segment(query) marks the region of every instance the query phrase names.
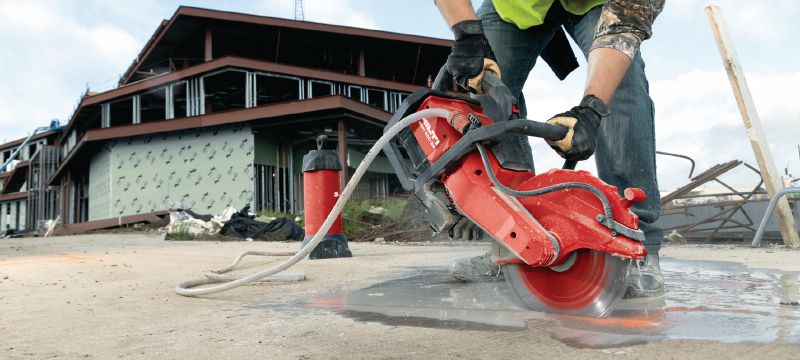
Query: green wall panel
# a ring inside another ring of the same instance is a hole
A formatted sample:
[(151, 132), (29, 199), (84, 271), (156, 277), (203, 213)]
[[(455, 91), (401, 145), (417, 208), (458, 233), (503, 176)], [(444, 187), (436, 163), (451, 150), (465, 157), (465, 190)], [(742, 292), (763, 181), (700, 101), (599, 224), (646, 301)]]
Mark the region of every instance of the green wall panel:
[(107, 219), (113, 217), (112, 212), (112, 188), (111, 184), (112, 176), (112, 165), (111, 167), (112, 154), (111, 149), (105, 146), (93, 155), (89, 171), (89, 220)]
[[(90, 179), (90, 210), (96, 207), (96, 214), (102, 214), (106, 194), (108, 194), (110, 217), (132, 215), (176, 207), (189, 208), (199, 213), (218, 213), (228, 206), (239, 208), (253, 200), (253, 174), (254, 140), (249, 126), (237, 125), (221, 127), (198, 129), (112, 140), (106, 144), (110, 152), (109, 171), (105, 172), (103, 168), (103, 155), (94, 156), (91, 167), (98, 167), (93, 173), (98, 176)], [(106, 181), (106, 175), (111, 190), (105, 191), (102, 184), (91, 185), (93, 181)], [(105, 192), (105, 194), (95, 193), (94, 189)], [(94, 204), (91, 199), (98, 196)]]
[(260, 165), (275, 165), (277, 157), (277, 148), (275, 143), (269, 136), (263, 135), (255, 135), (254, 138), (255, 146), (255, 150), (254, 163)]

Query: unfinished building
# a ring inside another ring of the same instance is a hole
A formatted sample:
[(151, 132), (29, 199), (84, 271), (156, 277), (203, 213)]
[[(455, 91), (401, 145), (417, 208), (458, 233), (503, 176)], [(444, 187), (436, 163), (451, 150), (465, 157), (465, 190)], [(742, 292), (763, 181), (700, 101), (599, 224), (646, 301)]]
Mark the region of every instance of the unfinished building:
[[(420, 86), (426, 86), (449, 54), (451, 42), (447, 40), (181, 6), (170, 19), (163, 21), (112, 91), (85, 95), (58, 137), (40, 146), (55, 151), (56, 163), (39, 165), (35, 178), (36, 195), (56, 202), (55, 210), (40, 211), (26, 220), (30, 227), (42, 220), (61, 218), (56, 234), (142, 221), (171, 208), (190, 208), (197, 212), (216, 213), (228, 206), (252, 205), (254, 210), (296, 213), (303, 211), (301, 157), (314, 146), (316, 137), (327, 134), (329, 147), (337, 150), (344, 166), (343, 181), (382, 132), (383, 126), (406, 96)], [(400, 188), (386, 159), (378, 158), (357, 190), (357, 197), (382, 197)], [(0, 198), (0, 205), (26, 196)], [(22, 187), (9, 189), (16, 193), (27, 192)], [(20, 179), (15, 175), (2, 174), (3, 178)]]
[[(41, 177), (43, 166), (54, 168), (58, 161), (58, 154), (53, 154), (54, 145), (60, 134), (59, 130), (42, 132), (31, 137), (27, 144), (21, 139), (13, 141), (0, 145), (0, 164), (10, 163), (0, 174), (0, 234), (21, 231), (32, 228), (36, 217), (27, 214), (40, 213), (42, 218), (55, 218), (55, 213), (57, 201), (57, 191), (51, 187), (46, 185), (46, 179)], [(9, 162), (16, 150), (20, 150), (14, 160)], [(42, 206), (44, 200), (52, 205), (48, 207)], [(47, 214), (42, 213), (48, 210)]]

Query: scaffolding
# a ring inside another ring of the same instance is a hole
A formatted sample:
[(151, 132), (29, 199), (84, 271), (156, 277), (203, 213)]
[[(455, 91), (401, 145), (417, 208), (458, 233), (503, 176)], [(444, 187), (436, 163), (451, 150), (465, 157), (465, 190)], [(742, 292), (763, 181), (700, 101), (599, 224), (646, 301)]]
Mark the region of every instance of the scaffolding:
[(40, 221), (53, 220), (58, 219), (59, 211), (59, 187), (48, 185), (49, 179), (58, 167), (60, 159), (60, 147), (56, 146), (44, 146), (30, 157), (28, 176), (28, 190), (26, 228), (30, 230), (38, 229)]

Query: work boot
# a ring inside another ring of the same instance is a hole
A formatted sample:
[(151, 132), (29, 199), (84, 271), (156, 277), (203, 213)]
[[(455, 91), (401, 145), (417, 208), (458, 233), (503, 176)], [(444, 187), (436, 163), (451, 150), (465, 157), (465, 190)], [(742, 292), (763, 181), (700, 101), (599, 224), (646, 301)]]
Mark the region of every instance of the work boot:
[(490, 251), (482, 255), (470, 258), (464, 258), (455, 260), (450, 267), (449, 272), (452, 277), (458, 280), (466, 282), (486, 282), (504, 280), (500, 266), (495, 263), (491, 256)]
[(629, 274), (628, 285), (624, 299), (651, 298), (660, 297), (665, 295), (664, 279), (660, 267), (658, 254), (648, 254), (644, 260), (637, 261), (639, 266), (635, 263), (630, 266)]

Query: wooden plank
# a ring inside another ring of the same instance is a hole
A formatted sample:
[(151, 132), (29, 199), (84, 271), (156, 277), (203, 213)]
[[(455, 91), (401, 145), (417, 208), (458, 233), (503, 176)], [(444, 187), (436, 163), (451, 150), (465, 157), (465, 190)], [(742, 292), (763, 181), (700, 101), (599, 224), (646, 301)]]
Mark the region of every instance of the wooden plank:
[[(738, 106), (741, 114), (744, 125), (769, 196), (771, 197), (782, 188), (779, 179), (779, 174), (776, 167), (758, 115), (741, 66), (721, 10), (718, 6), (707, 6), (705, 10), (707, 15)], [(780, 200), (777, 206), (776, 217), (785, 244), (794, 248), (800, 247), (800, 240), (788, 202), (785, 198)]]

